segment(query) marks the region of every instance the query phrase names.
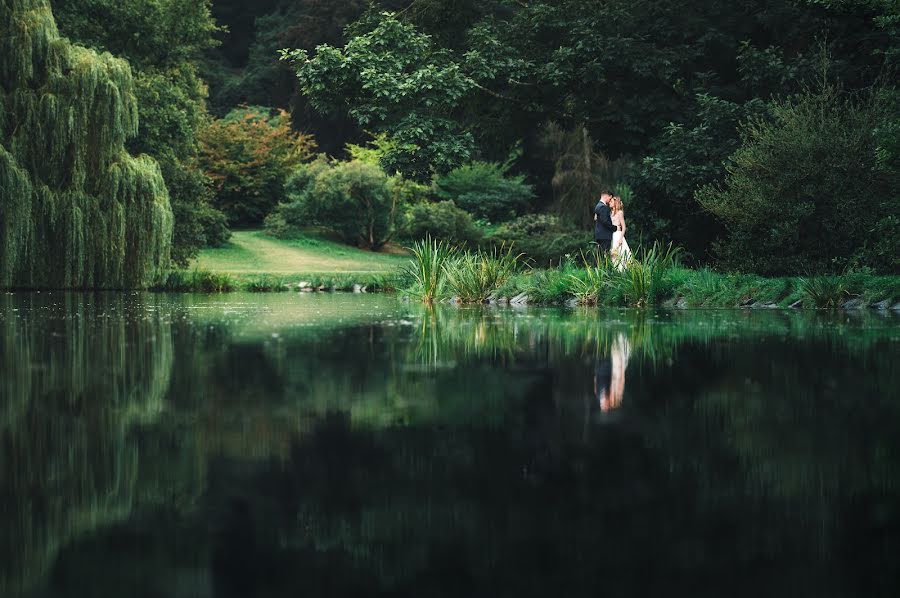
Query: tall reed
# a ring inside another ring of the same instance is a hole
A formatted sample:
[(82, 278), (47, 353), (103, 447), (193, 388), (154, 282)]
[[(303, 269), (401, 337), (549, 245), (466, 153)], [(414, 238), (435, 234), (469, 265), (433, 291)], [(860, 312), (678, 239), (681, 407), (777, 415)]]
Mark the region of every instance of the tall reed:
[(609, 278), (609, 285), (614, 296), (618, 298), (626, 305), (632, 307), (645, 307), (657, 304), (664, 297), (666, 274), (678, 264), (680, 250), (671, 244), (664, 246), (656, 241), (651, 248), (641, 250), (636, 257), (632, 259), (622, 271), (614, 270)]
[(512, 248), (494, 248), (491, 252), (466, 252), (461, 254), (455, 259), (449, 261), (445, 267), (447, 282), (453, 293), (464, 303), (484, 302), (490, 294), (507, 282), (517, 269), (522, 254), (513, 254)]
[(589, 255), (582, 254), (582, 259), (584, 263), (584, 270), (576, 274), (570, 275), (571, 291), (580, 305), (596, 305), (600, 303), (607, 290), (611, 277), (615, 275), (615, 264), (608, 254), (602, 254), (597, 251)]
[(846, 298), (848, 294), (846, 274), (828, 276), (809, 276), (798, 279), (797, 286), (808, 302), (819, 308), (838, 308)]
[(439, 241), (428, 236), (425, 240), (416, 242), (408, 249), (412, 254), (412, 259), (409, 265), (405, 267), (403, 273), (413, 284), (410, 293), (419, 297), (425, 303), (432, 303), (441, 297), (446, 282), (448, 265), (457, 253), (457, 249), (445, 241)]

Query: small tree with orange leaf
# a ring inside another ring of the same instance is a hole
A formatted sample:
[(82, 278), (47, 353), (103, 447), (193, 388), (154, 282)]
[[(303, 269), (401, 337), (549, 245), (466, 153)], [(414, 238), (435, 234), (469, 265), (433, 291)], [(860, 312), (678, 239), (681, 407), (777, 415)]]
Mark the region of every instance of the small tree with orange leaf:
[(230, 112), (225, 118), (211, 121), (200, 131), (200, 165), (213, 182), (215, 193), (214, 206), (226, 214), (232, 227), (251, 227), (261, 225), (265, 217), (284, 197), (284, 184), (292, 169), (312, 156), (317, 145), (311, 136), (293, 131), (289, 114), (283, 110), (274, 111), (267, 108), (245, 106)]

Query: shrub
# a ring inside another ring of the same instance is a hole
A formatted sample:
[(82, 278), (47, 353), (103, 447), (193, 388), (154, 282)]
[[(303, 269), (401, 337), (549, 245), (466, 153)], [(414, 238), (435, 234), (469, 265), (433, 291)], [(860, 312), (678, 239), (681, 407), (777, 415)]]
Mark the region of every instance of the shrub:
[(319, 173), (305, 202), (305, 212), (311, 222), (328, 228), (340, 234), (346, 242), (373, 249), (378, 249), (391, 239), (393, 234), (396, 208), (388, 177), (376, 166), (357, 161), (339, 163)]
[(565, 225), (555, 216), (540, 214), (529, 214), (502, 225), (484, 240), (487, 244), (495, 246), (507, 245), (512, 247), (538, 266), (544, 266), (562, 261), (566, 255), (575, 256), (590, 247), (591, 233)]
[(495, 163), (475, 162), (455, 169), (444, 175), (437, 177), (434, 182), (434, 190), (437, 197), (445, 201), (454, 201), (456, 205), (479, 219), (495, 222), (507, 221), (526, 211), (535, 197), (533, 188), (525, 182), (523, 176), (507, 176), (502, 166)]
[(407, 212), (403, 228), (404, 235), (411, 240), (421, 240), (429, 237), (447, 240), (457, 244), (470, 245), (478, 243), (482, 235), (469, 213), (457, 207), (453, 201), (444, 201), (435, 203), (423, 203), (415, 205)]
[(716, 249), (726, 266), (766, 275), (793, 274), (804, 271), (839, 272), (856, 261), (885, 271), (895, 268), (900, 250), (900, 237), (879, 227), (896, 216), (898, 205), (895, 189), (899, 183), (897, 170), (879, 168), (873, 133), (884, 120), (885, 109), (874, 96), (860, 100), (848, 97), (834, 89), (827, 87), (772, 105), (773, 120), (752, 120), (743, 133), (743, 145), (731, 156), (725, 185), (705, 187), (696, 193), (698, 202), (724, 222), (729, 232)]
[(296, 237), (305, 226), (318, 225), (337, 232), (346, 242), (377, 250), (390, 240), (394, 233), (399, 196), (391, 180), (377, 166), (358, 160), (334, 163), (321, 156), (314, 161), (299, 168), (289, 177), (285, 191), (290, 201), (279, 205), (266, 220), (265, 225), (268, 232), (280, 238)]
[(212, 181), (215, 193), (212, 205), (227, 215), (230, 226), (258, 226), (275, 206), (284, 199), (284, 185), (291, 170), (311, 156), (315, 143), (310, 137), (293, 132), (289, 115), (283, 109), (272, 115), (269, 109), (257, 107), (244, 107), (231, 112), (223, 119), (211, 121), (199, 134), (200, 148), (199, 159), (201, 167)]
[(279, 204), (266, 218), (264, 223), (266, 231), (273, 236), (284, 239), (294, 238), (300, 235), (303, 228), (310, 225), (310, 216), (307, 211), (307, 201), (311, 196), (317, 176), (327, 171), (333, 166), (326, 156), (321, 154), (311, 162), (297, 166), (287, 178), (284, 193), (287, 201)]

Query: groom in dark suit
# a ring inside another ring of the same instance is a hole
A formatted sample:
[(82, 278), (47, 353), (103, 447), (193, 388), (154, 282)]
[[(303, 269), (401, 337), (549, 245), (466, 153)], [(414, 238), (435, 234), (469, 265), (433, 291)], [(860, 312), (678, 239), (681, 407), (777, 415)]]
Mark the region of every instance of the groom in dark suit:
[(612, 195), (610, 191), (604, 189), (601, 193), (601, 197), (594, 210), (594, 238), (601, 253), (609, 254), (611, 247), (611, 243), (613, 234), (618, 228), (611, 222), (611, 213), (609, 205), (612, 199)]

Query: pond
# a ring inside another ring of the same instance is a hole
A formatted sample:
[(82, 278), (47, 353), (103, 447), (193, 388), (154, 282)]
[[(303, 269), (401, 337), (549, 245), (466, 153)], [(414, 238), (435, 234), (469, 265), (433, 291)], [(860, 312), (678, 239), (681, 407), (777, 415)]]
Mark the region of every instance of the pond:
[(900, 596), (900, 363), (900, 317), (892, 314), (764, 311), (654, 311), (423, 307), (388, 296), (294, 294), (293, 295), (0, 294), (0, 596), (228, 597), (297, 596)]

